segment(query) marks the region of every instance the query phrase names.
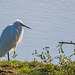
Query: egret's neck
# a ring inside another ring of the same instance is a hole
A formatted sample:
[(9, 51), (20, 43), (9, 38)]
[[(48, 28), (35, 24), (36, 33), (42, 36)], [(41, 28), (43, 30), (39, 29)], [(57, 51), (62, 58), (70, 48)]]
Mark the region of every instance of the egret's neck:
[(13, 25), (18, 31), (18, 36), (17, 37), (18, 41), (17, 39), (18, 43), (21, 41), (23, 35), (23, 31), (22, 26), (18, 25)]

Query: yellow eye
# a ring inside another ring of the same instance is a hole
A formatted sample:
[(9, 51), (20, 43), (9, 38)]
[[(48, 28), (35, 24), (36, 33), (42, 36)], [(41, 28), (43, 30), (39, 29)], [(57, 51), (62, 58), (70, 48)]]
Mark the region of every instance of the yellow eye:
[(23, 24), (21, 23), (20, 23), (21, 25)]
[(24, 25), (22, 23), (19, 24)]

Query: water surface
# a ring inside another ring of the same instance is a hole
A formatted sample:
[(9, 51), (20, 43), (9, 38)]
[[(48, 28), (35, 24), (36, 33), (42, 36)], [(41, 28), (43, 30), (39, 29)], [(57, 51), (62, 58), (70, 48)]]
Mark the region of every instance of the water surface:
[[(13, 20), (19, 19), (23, 21), (24, 23), (25, 24), (32, 28), (32, 30), (27, 30), (29, 29), (24, 28), (24, 33), (23, 38), (20, 44), (17, 46), (16, 51), (18, 55), (16, 59), (22, 61), (29, 60), (27, 61), (32, 61), (33, 59), (32, 53), (36, 50), (34, 49), (38, 50), (39, 53), (43, 51), (42, 47), (49, 46), (50, 48), (50, 53), (52, 57), (57, 56), (58, 54), (58, 48), (55, 47), (57, 46), (59, 41), (71, 41), (75, 42), (75, 1), (73, 0), (57, 0), (59, 1), (53, 0), (15, 0), (17, 1), (13, 0), (1, 0), (0, 3), (0, 35), (2, 31), (7, 25), (11, 24), (15, 21)], [(69, 55), (73, 53), (74, 46), (72, 45), (66, 45), (64, 46), (65, 52), (66, 53), (64, 54)], [(3, 60), (7, 60), (7, 56), (6, 58), (0, 59)], [(13, 54), (13, 52), (11, 52), (10, 55), (11, 57)], [(74, 57), (71, 59), (75, 60)]]

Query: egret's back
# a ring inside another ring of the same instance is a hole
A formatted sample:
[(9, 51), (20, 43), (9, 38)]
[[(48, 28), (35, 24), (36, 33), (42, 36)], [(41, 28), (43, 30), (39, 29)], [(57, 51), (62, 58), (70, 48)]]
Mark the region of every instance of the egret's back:
[(0, 57), (5, 57), (5, 56), (10, 50), (15, 48), (19, 41), (22, 36), (22, 28), (19, 32), (19, 29), (16, 28), (12, 25), (7, 27), (3, 30), (0, 40)]

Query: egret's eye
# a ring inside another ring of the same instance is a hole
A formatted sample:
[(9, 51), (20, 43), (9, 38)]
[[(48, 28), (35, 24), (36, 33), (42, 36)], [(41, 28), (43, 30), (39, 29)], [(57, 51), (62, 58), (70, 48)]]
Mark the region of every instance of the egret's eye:
[(22, 23), (19, 24), (24, 25)]

